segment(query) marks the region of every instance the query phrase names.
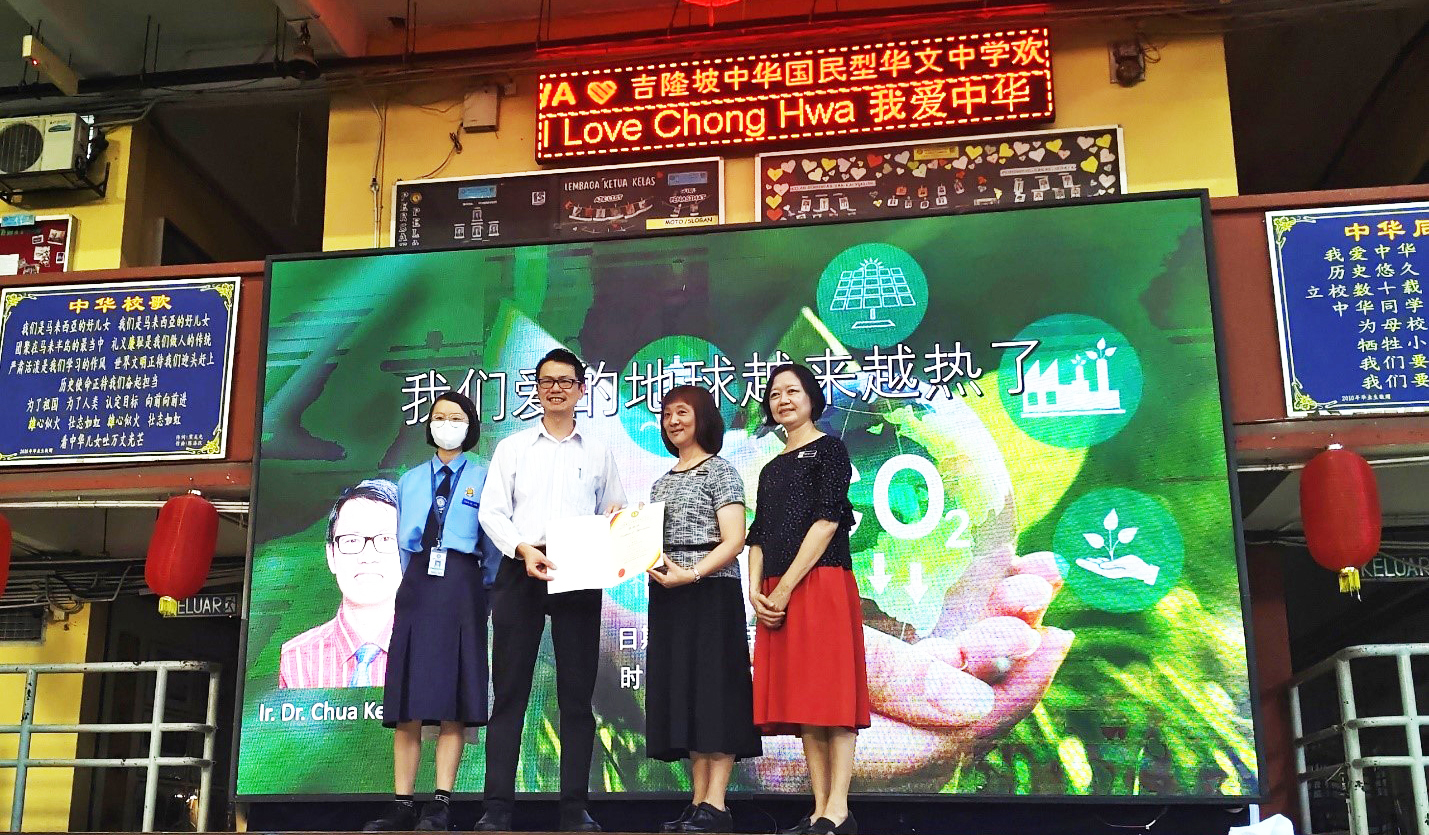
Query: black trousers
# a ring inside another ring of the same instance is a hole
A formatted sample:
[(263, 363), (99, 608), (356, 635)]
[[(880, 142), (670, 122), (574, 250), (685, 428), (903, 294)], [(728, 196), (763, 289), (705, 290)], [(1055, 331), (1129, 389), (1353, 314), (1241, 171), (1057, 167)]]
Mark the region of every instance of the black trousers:
[(490, 593), (493, 636), (492, 671), (494, 703), (487, 729), (485, 807), (510, 809), (514, 801), (516, 771), (535, 665), (546, 617), (550, 616), (557, 673), (557, 695), (559, 712), (560, 766), (560, 799), (563, 807), (584, 806), (588, 798), (595, 730), (593, 698), (599, 664), (601, 590), (590, 590), (548, 595), (545, 581), (529, 577), (522, 560), (503, 558)]

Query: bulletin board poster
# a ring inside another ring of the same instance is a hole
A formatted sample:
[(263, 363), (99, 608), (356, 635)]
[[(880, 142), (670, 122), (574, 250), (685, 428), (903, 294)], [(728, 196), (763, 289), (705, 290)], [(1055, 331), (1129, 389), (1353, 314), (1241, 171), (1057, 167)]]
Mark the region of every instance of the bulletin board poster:
[(544, 242), (719, 225), (723, 220), (723, 161), (719, 157), (684, 161), (544, 171), (491, 176), (400, 182), (395, 187), (392, 239), (395, 248), (426, 249), (465, 245), (495, 245)]
[(0, 219), (0, 275), (10, 275), (66, 272), (73, 239), (74, 221), (71, 215), (38, 216), (28, 215), (11, 215)]
[[(771, 369), (787, 358), (807, 364), (830, 401), (819, 427), (843, 441), (852, 459), (853, 568), (863, 600), (873, 726), (859, 734), (853, 790), (870, 795), (938, 795), (1216, 801), (1257, 795), (1259, 786), (1238, 535), (1208, 269), (1206, 197), (1201, 192), (960, 215), (717, 230), (534, 246), (405, 253), (390, 250), (271, 261), (261, 445), (253, 505), (253, 544), (237, 787), (247, 798), (390, 794), (392, 732), (381, 726), (383, 678), (342, 647), (380, 640), (400, 578), (399, 558), (343, 560), (331, 542), (351, 521), (369, 535), (396, 516), (378, 488), (334, 511), (342, 492), (365, 481), (389, 484), (431, 459), (422, 424), (436, 395), (453, 388), (470, 394), (481, 413), (477, 459), (539, 418), (534, 366), (551, 349), (564, 345), (590, 364), (577, 424), (612, 450), (630, 502), (648, 501), (651, 484), (674, 465), (657, 428), (662, 393), (690, 381), (714, 392), (726, 423), (722, 454), (742, 476), (751, 519), (760, 469), (784, 448), (779, 433), (764, 426), (759, 404)], [(613, 796), (688, 793), (686, 766), (645, 757), (647, 586), (638, 578), (607, 591), (603, 610), (593, 790)], [(537, 665), (517, 785), (525, 793), (558, 791), (556, 678), (547, 642)], [(738, 763), (733, 786), (743, 793), (807, 793), (798, 739), (769, 737), (762, 756)], [(484, 775), (483, 748), (468, 747), (456, 789), (479, 793)], [(372, 639), (336, 638), (355, 623), (357, 605)]]
[(1425, 310), (1424, 276), (1429, 273), (1429, 202), (1273, 211), (1265, 216), (1276, 297), (1287, 410), (1290, 416), (1362, 413), (1429, 412), (1429, 315)]
[(764, 223), (791, 223), (811, 220), (862, 219), (911, 216), (960, 210), (1058, 203), (1127, 193), (1122, 133), (1117, 125), (1067, 130), (997, 134), (894, 144), (864, 145), (762, 154), (756, 158), (756, 217)]
[(213, 459), (225, 457), (239, 289), (238, 277), (168, 281), (20, 287), (0, 290), (0, 438), (0, 466)]

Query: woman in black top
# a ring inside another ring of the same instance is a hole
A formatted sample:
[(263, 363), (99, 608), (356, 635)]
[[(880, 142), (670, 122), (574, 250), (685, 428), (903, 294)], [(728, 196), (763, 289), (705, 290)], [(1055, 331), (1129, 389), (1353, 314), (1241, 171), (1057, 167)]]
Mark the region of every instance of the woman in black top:
[(661, 430), (665, 447), (679, 458), (674, 468), (654, 483), (651, 500), (664, 502), (664, 558), (650, 573), (646, 700), (648, 756), (663, 760), (691, 759), (693, 799), (679, 818), (664, 825), (662, 831), (733, 832), (732, 819), (724, 800), (735, 759), (761, 755), (762, 745), (753, 721), (750, 664), (737, 556), (744, 548), (745, 519), (743, 482), (736, 468), (717, 454), (723, 446), (724, 422), (709, 390), (684, 384), (667, 392), (662, 403)]
[(852, 466), (842, 441), (821, 432), (813, 423), (823, 412), (826, 400), (812, 373), (803, 366), (788, 363), (773, 370), (763, 404), (767, 420), (783, 428), (787, 447), (760, 473), (755, 518), (748, 535), (751, 602), (758, 620), (753, 667), (755, 721), (765, 735), (797, 734), (802, 738), (814, 801), (814, 811), (790, 832), (856, 834), (857, 824), (847, 807), (857, 731), (871, 724), (864, 656), (860, 597), (852, 569), (849, 541), (854, 516), (847, 496)]

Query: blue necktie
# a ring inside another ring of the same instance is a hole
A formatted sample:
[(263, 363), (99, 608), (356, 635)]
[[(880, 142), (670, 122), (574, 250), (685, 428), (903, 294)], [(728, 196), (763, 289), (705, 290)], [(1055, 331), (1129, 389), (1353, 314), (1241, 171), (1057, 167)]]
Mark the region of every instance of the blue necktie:
[(364, 643), (356, 649), (355, 656), (357, 663), (349, 685), (353, 687), (368, 687), (373, 686), (371, 671), (371, 664), (378, 656), (381, 651), (380, 647), (372, 643)]

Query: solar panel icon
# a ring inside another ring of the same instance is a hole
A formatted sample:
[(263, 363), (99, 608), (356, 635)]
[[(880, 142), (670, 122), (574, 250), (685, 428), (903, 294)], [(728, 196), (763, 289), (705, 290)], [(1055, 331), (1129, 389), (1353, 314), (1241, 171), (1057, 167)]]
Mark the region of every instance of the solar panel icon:
[(829, 307), (831, 312), (868, 311), (869, 318), (860, 320), (851, 325), (853, 329), (889, 328), (895, 326), (892, 320), (878, 317), (878, 310), (886, 308), (913, 307), (917, 304), (903, 270), (898, 267), (887, 268), (877, 259), (865, 259), (854, 269), (841, 271), (835, 293)]

